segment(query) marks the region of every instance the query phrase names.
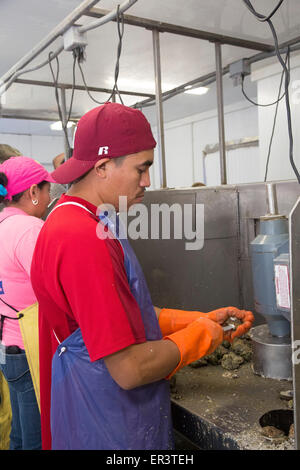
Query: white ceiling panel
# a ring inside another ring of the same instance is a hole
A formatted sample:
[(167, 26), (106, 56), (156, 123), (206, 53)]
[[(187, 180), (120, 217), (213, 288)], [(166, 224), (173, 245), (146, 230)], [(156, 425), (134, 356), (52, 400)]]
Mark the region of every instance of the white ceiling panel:
[[(247, 9), (241, 0), (138, 0), (125, 14), (233, 37), (260, 42), (271, 45), (273, 41), (267, 24), (258, 22)], [(81, 0), (51, 0), (47, 2), (39, 0), (1, 0), (0, 5), (0, 77), (44, 38), (75, 8), (81, 4)], [(215, 71), (215, 57), (214, 44), (208, 41), (162, 32), (160, 36), (163, 92)], [(152, 34), (150, 30), (125, 24), (123, 43), (118, 84), (120, 90), (154, 94), (154, 75)], [(86, 61), (82, 65), (87, 84), (94, 87), (109, 88), (113, 86), (118, 40), (116, 23), (112, 22), (87, 33)], [(8, 110), (23, 110), (39, 112), (44, 115), (58, 113), (53, 88), (14, 84), (8, 91), (2, 100), (2, 107)], [(285, 0), (273, 19), (280, 42), (288, 40), (299, 35), (298, 26), (300, 22), (300, 2), (296, 0)], [(215, 107), (215, 100), (210, 93), (202, 100), (181, 95), (166, 109), (172, 109), (176, 116), (180, 114), (175, 107), (185, 115), (188, 109), (194, 109), (199, 100), (207, 106)], [(222, 48), (223, 67), (241, 58), (253, 56), (257, 51), (224, 44)], [(71, 84), (73, 79), (72, 66), (73, 60), (72, 53), (63, 51), (59, 56), (59, 82)], [(86, 92), (76, 90), (73, 105), (73, 117), (79, 116), (96, 105), (88, 96)], [(48, 64), (41, 69), (24, 75), (19, 78), (53, 82)], [(274, 8), (278, 0), (253, 0), (253, 6), (266, 15)], [(51, 50), (56, 50), (62, 43), (62, 38), (58, 38), (55, 42), (35, 59), (29, 66), (34, 66), (45, 60)], [(111, 11), (119, 3), (115, 0), (102, 0), (95, 7)], [(231, 81), (227, 80), (226, 87), (228, 99), (238, 99), (237, 90), (233, 91)], [(124, 104), (131, 105), (144, 98), (123, 95)], [(107, 100), (108, 94), (90, 92), (99, 102)], [(95, 19), (84, 15), (80, 20), (79, 24), (89, 24)], [(81, 74), (76, 67), (76, 85), (83, 85)], [(71, 92), (67, 91), (67, 107), (69, 106)], [(53, 60), (53, 66), (56, 71), (56, 64)]]
[[(268, 25), (258, 22), (248, 10), (241, 0), (187, 0), (183, 1), (169, 0), (140, 0), (131, 7), (129, 14), (150, 19), (179, 25), (211, 32), (257, 41), (267, 42), (272, 44), (272, 37)], [(300, 15), (299, 0), (285, 0), (273, 19), (275, 28), (278, 30), (280, 41), (286, 41), (299, 34)], [(278, 2), (278, 0), (252, 0), (253, 7), (261, 14), (267, 14), (272, 11)], [(115, 0), (103, 0), (96, 6), (102, 9), (112, 9), (116, 4)]]
[(0, 42), (1, 46), (0, 77), (39, 42), (82, 2), (79, 0), (52, 0), (48, 1), (42, 0), (1, 0), (0, 5)]

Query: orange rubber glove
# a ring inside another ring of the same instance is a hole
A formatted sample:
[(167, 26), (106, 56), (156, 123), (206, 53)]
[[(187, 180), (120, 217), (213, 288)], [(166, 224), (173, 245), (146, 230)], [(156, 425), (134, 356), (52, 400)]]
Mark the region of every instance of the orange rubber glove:
[(235, 315), (231, 315), (243, 321), (243, 323), (236, 328), (236, 330), (226, 332), (226, 334), (224, 338), (231, 342), (232, 342), (234, 338), (239, 337), (245, 334), (252, 326), (254, 320), (254, 316), (252, 312), (250, 311), (242, 310), (238, 310)]
[(188, 326), (170, 335), (164, 337), (163, 339), (173, 341), (177, 346), (180, 352), (180, 361), (176, 367), (166, 378), (169, 379), (181, 368), (199, 359), (204, 356), (211, 354), (222, 342), (224, 338), (223, 329), (218, 323), (207, 318), (201, 317), (199, 318), (188, 325)]
[[(201, 317), (207, 318), (216, 322), (222, 325), (229, 317), (235, 317), (242, 320), (245, 318), (247, 319), (243, 333), (241, 333), (243, 324), (235, 331), (239, 333), (234, 336), (240, 336), (246, 332), (251, 326), (254, 319), (253, 314), (230, 306), (214, 310), (207, 313), (196, 311), (188, 311), (172, 309), (167, 309), (165, 308), (160, 311), (159, 318), (159, 323), (163, 336), (174, 333), (188, 326), (192, 322)], [(226, 332), (226, 339), (231, 338), (232, 333)], [(251, 321), (251, 314), (253, 319)]]

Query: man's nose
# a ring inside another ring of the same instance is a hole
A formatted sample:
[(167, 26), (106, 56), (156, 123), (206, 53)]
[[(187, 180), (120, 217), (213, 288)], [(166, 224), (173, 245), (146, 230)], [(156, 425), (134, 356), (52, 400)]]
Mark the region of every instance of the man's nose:
[(142, 175), (141, 182), (140, 180), (140, 185), (143, 187), (149, 187), (151, 185), (150, 174), (149, 169), (147, 169)]

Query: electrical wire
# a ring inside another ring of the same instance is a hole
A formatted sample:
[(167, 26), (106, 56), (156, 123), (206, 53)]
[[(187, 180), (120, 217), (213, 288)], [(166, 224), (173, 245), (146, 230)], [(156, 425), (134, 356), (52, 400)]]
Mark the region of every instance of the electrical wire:
[(285, 88), (285, 98), (287, 118), (288, 127), (289, 145), (289, 157), (290, 163), (300, 185), (300, 175), (294, 161), (293, 154), (293, 137), (291, 116), (291, 112), (289, 98), (289, 91), (290, 73), (287, 67), (280, 54), (278, 40), (276, 32), (272, 22), (271, 18), (282, 4), (284, 0), (280, 0), (276, 6), (268, 16), (261, 15), (261, 14), (256, 12), (251, 3), (250, 0), (242, 0), (246, 6), (254, 15), (259, 21), (263, 21), (267, 22), (271, 30), (272, 36), (273, 36), (276, 55), (283, 69), (285, 78), (284, 86)]
[(283, 0), (280, 0), (276, 6), (271, 13), (267, 16), (265, 16), (257, 12), (256, 11), (249, 0), (243, 0), (246, 6), (250, 11), (259, 21), (264, 22), (270, 20), (279, 8), (283, 2)]
[(115, 68), (114, 80), (114, 84), (112, 92), (108, 100), (108, 101), (117, 93), (121, 103), (124, 104), (120, 93), (118, 87), (117, 83), (119, 74), (119, 65), (122, 48), (122, 44), (124, 32), (124, 14), (120, 12), (120, 5), (118, 5), (117, 9), (117, 13), (116, 17), (117, 21), (117, 27), (119, 39), (118, 47), (117, 52), (117, 58)]
[(95, 99), (90, 92), (87, 85), (83, 70), (79, 61), (77, 59), (77, 62), (81, 75), (84, 85), (86, 91), (91, 100), (95, 102), (97, 104), (101, 105), (105, 103), (106, 102), (101, 102)]
[(67, 125), (70, 119), (73, 105), (73, 102), (75, 90), (75, 84), (76, 80), (75, 76), (76, 72), (76, 61), (78, 57), (75, 49), (73, 52), (73, 60), (72, 79), (72, 88), (70, 104), (69, 111), (67, 119), (66, 124)]
[(65, 135), (65, 139), (67, 146), (68, 156), (65, 157), (68, 158), (71, 153), (71, 150), (68, 136), (67, 127), (67, 123), (65, 123), (63, 117), (61, 108), (59, 100), (58, 89), (59, 67), (59, 62), (58, 57), (55, 57), (57, 66), (56, 76), (55, 76), (53, 68), (50, 59), (53, 52), (51, 50), (48, 55), (49, 59), (49, 65), (53, 79), (55, 92), (55, 96), (58, 110), (59, 117), (62, 124), (62, 128)]
[[(268, 150), (266, 165), (265, 173), (264, 182), (266, 182), (271, 152), (274, 134), (277, 118), (278, 109), (279, 107), (279, 103), (280, 99), (277, 99), (277, 102), (275, 111), (274, 116), (272, 129), (270, 139)], [(280, 97), (283, 80), (283, 74), (282, 72), (280, 83), (278, 94), (278, 98)], [(288, 51), (286, 57), (286, 62), (288, 59), (288, 68), (290, 72), (290, 51), (288, 47)]]
[[(38, 65), (34, 67), (28, 69), (22, 70), (24, 69), (19, 69), (15, 71), (13, 75), (7, 79), (4, 83), (3, 89), (1, 94), (8, 90), (8, 89), (15, 81), (17, 79), (22, 75), (27, 73), (36, 71), (45, 66), (48, 65), (49, 61), (49, 57), (44, 61)], [(57, 49), (52, 55), (51, 60), (55, 58), (64, 50), (63, 46)]]
[(78, 65), (84, 85), (86, 91), (91, 100), (100, 105), (104, 104), (110, 101), (117, 94), (119, 98), (121, 103), (124, 105), (121, 95), (119, 91), (117, 83), (119, 74), (119, 66), (120, 58), (122, 50), (122, 44), (124, 32), (124, 14), (119, 12), (120, 5), (118, 5), (116, 18), (117, 20), (117, 27), (119, 40), (118, 44), (117, 53), (117, 57), (115, 66), (114, 79), (114, 83), (111, 94), (106, 101), (101, 102), (94, 98), (90, 92), (88, 88), (82, 67), (79, 60), (77, 60)]
[[(285, 94), (285, 91), (280, 98), (278, 95), (277, 101), (276, 99), (274, 102), (265, 104), (254, 102), (246, 93), (244, 87), (244, 75), (242, 75), (241, 88), (242, 93), (245, 98), (251, 103), (257, 106), (265, 107), (272, 106), (276, 104), (277, 105), (279, 101), (280, 101), (284, 98)], [(285, 72), (283, 69), (281, 76), (280, 85), (280, 91), (281, 89), (282, 83)], [(286, 56), (285, 63), (287, 63), (288, 58), (290, 54), (289, 47)]]
[[(266, 107), (275, 105), (283, 99), (285, 95), (285, 91), (280, 98), (278, 95), (277, 101), (276, 99), (274, 102), (266, 104), (258, 103), (252, 100), (246, 93), (244, 87), (244, 76), (242, 76), (241, 86), (241, 90), (244, 97), (251, 103), (256, 106)], [(281, 77), (281, 84), (283, 79), (284, 73), (284, 72), (283, 70)]]

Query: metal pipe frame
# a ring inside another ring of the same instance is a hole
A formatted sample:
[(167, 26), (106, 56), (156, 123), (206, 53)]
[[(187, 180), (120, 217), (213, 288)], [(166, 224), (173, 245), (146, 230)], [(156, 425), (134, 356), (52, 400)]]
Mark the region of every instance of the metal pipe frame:
[[(117, 9), (110, 12), (92, 7), (100, 0), (86, 0), (78, 7), (62, 22), (40, 43), (35, 48), (13, 67), (0, 79), (0, 83), (8, 79), (21, 68), (22, 68), (51, 43), (55, 39), (62, 34), (79, 18), (83, 15), (97, 17), (98, 21), (86, 26), (81, 27), (81, 32), (85, 32), (109, 21), (116, 21), (116, 17)], [(269, 54), (274, 51), (274, 47), (268, 44), (231, 37), (171, 24), (154, 21), (127, 15), (124, 15), (124, 23), (149, 29), (158, 32), (165, 32), (212, 41), (218, 44), (228, 44), (262, 51), (261, 54)], [(225, 148), (224, 127), (222, 129), (222, 119), (224, 122), (224, 113), (221, 109), (222, 107), (220, 90), (221, 74), (219, 70), (218, 112), (221, 156), (222, 155), (221, 159), (224, 163), (224, 156), (223, 152)], [(160, 117), (158, 121), (162, 118), (162, 100), (169, 98), (182, 91), (183, 85), (170, 92), (164, 97), (160, 91), (158, 102), (160, 109)], [(123, 12), (138, 0), (127, 0), (119, 7), (119, 11)], [(161, 157), (164, 161), (164, 149), (163, 126), (159, 125), (161, 134), (160, 139), (161, 149), (162, 153)], [(221, 180), (226, 182), (226, 166), (222, 162), (221, 171)], [(146, 105), (148, 100), (150, 101), (154, 98), (150, 97), (145, 102), (137, 103), (135, 107)], [(295, 43), (296, 39), (284, 43), (284, 47)], [(207, 82), (215, 80), (215, 74), (211, 74), (211, 77), (207, 77)], [(199, 79), (189, 82), (192, 87)], [(162, 166), (161, 171), (164, 172), (165, 163), (162, 160)], [(161, 177), (162, 184), (166, 184), (163, 174)], [(223, 74), (226, 72), (221, 69)], [(65, 89), (70, 86), (66, 85)]]
[(50, 45), (53, 41), (66, 32), (68, 28), (78, 20), (87, 10), (95, 5), (100, 0), (85, 0), (76, 8), (57, 26), (40, 42), (27, 54), (21, 59), (3, 75), (0, 79), (0, 83), (4, 83), (11, 78), (14, 73), (18, 71), (29, 63)]
[(225, 138), (224, 115), (223, 92), (223, 81), (222, 65), (221, 44), (216, 42), (215, 45), (216, 72), (216, 81), (217, 99), (218, 121), (219, 140), (220, 162), (221, 184), (227, 184), (226, 158)]
[[(29, 85), (43, 86), (50, 87), (55, 87), (55, 84), (53, 82), (45, 81), (32, 80), (22, 79), (16, 79), (14, 83)], [(123, 90), (119, 93), (122, 94), (132, 96), (142, 96), (147, 97), (151, 99), (155, 99), (155, 95), (148, 93), (140, 93)], [(99, 92), (111, 94), (112, 90), (111, 89), (88, 86), (89, 91)], [(72, 89), (73, 85), (64, 83), (58, 83), (56, 88)], [(74, 89), (81, 91), (86, 91), (86, 88), (82, 85), (74, 85)]]
[[(1, 86), (0, 87), (0, 97), (5, 91), (9, 90), (7, 89), (16, 81), (18, 77), (26, 73), (32, 72), (41, 68), (48, 64), (50, 59), (48, 57), (47, 60), (43, 62), (37, 66), (30, 69), (23, 70), (23, 69), (17, 71), (12, 75), (10, 79), (9, 79)], [(64, 46), (60, 46), (56, 51), (52, 53), (51, 57), (51, 61), (52, 60), (58, 56), (64, 49)]]
[[(163, 101), (164, 101), (184, 92), (186, 87), (190, 89), (198, 87), (199, 85), (206, 86), (216, 81), (216, 72), (212, 72), (192, 80), (172, 89), (162, 93), (162, 97)], [(276, 55), (275, 51), (268, 53), (263, 52), (256, 54), (245, 59), (250, 65), (265, 59)], [(142, 107), (152, 106), (154, 98), (149, 98), (135, 104), (134, 106), (137, 107), (144, 108)], [(300, 44), (290, 47), (290, 53), (300, 50)], [(230, 64), (222, 68), (222, 74), (224, 75), (229, 72)], [(287, 46), (280, 50), (282, 54), (287, 53)]]
[(159, 38), (159, 33), (157, 30), (153, 30), (152, 34), (153, 38), (153, 44), (154, 66), (155, 78), (156, 100), (157, 127), (158, 139), (159, 162), (160, 174), (160, 188), (167, 188), (166, 174), (165, 153), (164, 133), (163, 114), (162, 98), (161, 79), (160, 45)]
[(278, 209), (277, 195), (276, 186), (274, 183), (268, 183), (266, 184), (267, 194), (267, 200), (268, 214), (272, 215), (276, 215), (279, 214)]
[[(162, 101), (164, 97), (180, 93), (188, 85), (194, 85), (217, 80), (218, 110), (219, 136), (221, 175), (221, 184), (226, 184), (225, 140), (222, 80), (222, 75), (228, 72), (229, 67), (222, 68), (221, 53), (221, 44), (227, 44), (262, 51), (249, 59), (249, 64), (274, 55), (274, 47), (268, 44), (237, 38), (155, 21), (124, 15), (124, 23), (145, 28), (153, 31), (153, 41), (155, 72), (157, 111), (159, 139), (161, 151), (161, 187), (166, 187)], [(162, 94), (161, 89), (161, 76), (159, 42), (159, 32), (165, 32), (215, 42), (216, 72), (191, 81), (166, 93)], [(113, 12), (92, 8), (99, 0), (85, 0), (42, 41), (31, 51), (19, 61), (0, 79), (0, 83), (6, 82), (17, 72), (24, 67), (58, 37), (62, 34), (83, 15), (100, 18)], [(300, 323), (299, 319), (300, 303), (299, 283), (292, 282), (299, 277), (300, 269), (298, 252), (300, 247), (299, 230), (299, 199), (290, 217), (291, 287), (292, 299), (292, 338), (294, 346), (296, 341), (300, 341)], [(300, 449), (300, 418), (297, 410), (300, 405), (297, 392), (300, 388), (300, 376), (299, 367), (293, 363), (294, 410), (295, 436), (296, 449)], [(17, 80), (18, 83), (33, 84), (44, 86), (54, 86), (46, 82), (40, 82), (29, 80)], [(281, 44), (280, 49), (300, 43), (300, 36)], [(72, 88), (72, 85), (60, 84), (62, 99), (66, 88)], [(82, 28), (82, 32), (91, 29), (92, 24)], [(95, 28), (105, 22), (94, 22)], [(128, 0), (128, 4), (132, 5), (136, 1)], [(147, 101), (153, 100), (153, 96), (149, 96)], [(112, 16), (108, 21), (116, 21)], [(77, 90), (86, 88), (76, 86)], [(104, 91), (106, 89), (98, 89), (94, 91)], [(293, 225), (297, 225), (295, 231)], [(295, 51), (300, 47), (296, 46)], [(137, 93), (138, 96), (144, 96)]]
[[(57, 121), (59, 115), (49, 113), (49, 112), (45, 115), (39, 110), (28, 110), (10, 109), (0, 108), (0, 118), (11, 119), (27, 120), (42, 121), (50, 122)], [(74, 117), (73, 115), (72, 121), (78, 121), (81, 116)]]
[(135, 3), (138, 1), (136, 0), (126, 0), (120, 5), (116, 8), (110, 12), (111, 11), (107, 11), (105, 15), (97, 20), (87, 25), (79, 27), (79, 31), (80, 33), (84, 33), (88, 31), (96, 28), (110, 21), (111, 21), (115, 20), (118, 12), (122, 13), (128, 9)]
[[(215, 41), (235, 46), (267, 52), (271, 52), (275, 48), (271, 45), (259, 42), (246, 40), (239, 38), (235, 38), (230, 36), (222, 35), (201, 30), (189, 28), (177, 25), (147, 19), (124, 14), (124, 23), (130, 25), (141, 27), (151, 30), (156, 30), (160, 32), (164, 32), (181, 35), (182, 36), (192, 37), (197, 39), (201, 39), (215, 42)], [(108, 14), (107, 10), (96, 8), (92, 8), (84, 15), (94, 17), (101, 18)]]

